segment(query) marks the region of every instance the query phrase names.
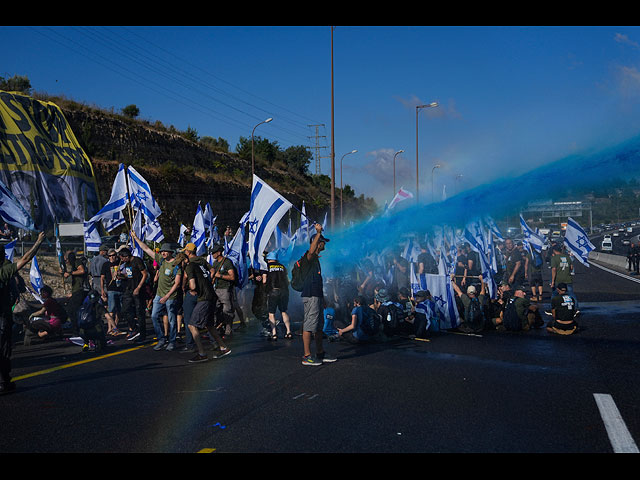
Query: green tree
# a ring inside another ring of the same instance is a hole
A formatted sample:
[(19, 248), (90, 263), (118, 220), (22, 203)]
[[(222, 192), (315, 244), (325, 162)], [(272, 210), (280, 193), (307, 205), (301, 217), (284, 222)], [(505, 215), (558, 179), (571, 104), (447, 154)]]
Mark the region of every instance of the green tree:
[(198, 135), (197, 130), (196, 130), (190, 126), (189, 126), (186, 131), (182, 133), (182, 136), (194, 142), (198, 142)]
[(30, 96), (32, 89), (29, 78), (25, 76), (14, 75), (13, 77), (6, 79), (4, 77), (0, 77), (0, 90), (21, 92)]
[(140, 112), (139, 108), (135, 105), (134, 104), (130, 104), (122, 109), (122, 114), (129, 118), (134, 119), (138, 117), (140, 113)]
[(304, 174), (308, 174), (308, 168), (312, 158), (312, 154), (307, 147), (299, 145), (301, 146), (293, 146), (289, 147), (281, 153), (282, 158), (289, 169)]
[(228, 153), (229, 151), (229, 145), (228, 141), (223, 138), (219, 137), (216, 139), (210, 136), (204, 136), (199, 139), (201, 144), (210, 149), (210, 150), (221, 151)]

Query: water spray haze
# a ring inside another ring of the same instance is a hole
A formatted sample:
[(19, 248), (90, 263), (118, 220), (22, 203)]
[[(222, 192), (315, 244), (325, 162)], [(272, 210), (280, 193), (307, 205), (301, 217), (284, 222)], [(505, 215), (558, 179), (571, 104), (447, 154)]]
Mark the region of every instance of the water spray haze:
[(528, 202), (563, 197), (573, 190), (583, 192), (595, 188), (614, 177), (632, 178), (640, 173), (640, 135), (619, 145), (591, 154), (572, 155), (528, 171), (519, 176), (503, 177), (453, 196), (442, 202), (416, 205), (414, 200), (407, 200), (414, 203), (389, 214), (382, 214), (344, 230), (331, 232), (331, 241), (323, 257), (323, 272), (328, 276), (338, 274), (346, 268), (355, 265), (364, 257), (373, 252), (380, 252), (389, 248), (399, 248), (407, 234), (417, 234), (420, 241), (433, 227), (445, 225), (463, 229), (466, 223), (476, 218), (488, 215), (498, 219), (508, 216), (517, 216), (519, 212)]

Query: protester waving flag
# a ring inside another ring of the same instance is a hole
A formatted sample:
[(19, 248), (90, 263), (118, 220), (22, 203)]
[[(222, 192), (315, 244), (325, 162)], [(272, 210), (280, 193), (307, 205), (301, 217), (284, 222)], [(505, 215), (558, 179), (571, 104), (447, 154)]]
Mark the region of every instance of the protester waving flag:
[(143, 212), (146, 218), (152, 221), (156, 219), (162, 212), (152, 195), (150, 187), (147, 181), (131, 166), (127, 167), (129, 191), (132, 207)]
[(241, 220), (240, 225), (235, 234), (231, 242), (228, 244), (225, 236), (225, 245), (224, 256), (230, 259), (236, 269), (238, 275), (237, 286), (242, 289), (246, 284), (248, 277), (248, 272), (246, 260), (247, 256), (248, 248), (245, 229), (246, 222), (248, 218), (248, 214), (245, 214)]
[(576, 259), (589, 268), (588, 256), (590, 251), (595, 250), (595, 246), (591, 243), (587, 234), (583, 228), (573, 219), (570, 216), (567, 221), (567, 225), (564, 238), (564, 242), (569, 252), (573, 254)]
[(267, 265), (263, 257), (264, 252), (276, 226), (284, 215), (293, 205), (258, 177), (254, 174), (250, 207), (247, 223), (249, 229), (248, 238), (248, 251), (251, 264), (255, 269), (267, 270)]
[(21, 205), (13, 194), (6, 185), (0, 181), (0, 217), (7, 223), (21, 229), (30, 230), (35, 230), (33, 219)]

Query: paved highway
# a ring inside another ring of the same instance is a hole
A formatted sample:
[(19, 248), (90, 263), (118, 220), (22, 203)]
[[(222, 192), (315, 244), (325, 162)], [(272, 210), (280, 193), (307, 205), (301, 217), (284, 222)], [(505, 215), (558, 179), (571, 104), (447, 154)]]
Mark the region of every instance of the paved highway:
[[(120, 339), (107, 356), (81, 352), (78, 346), (59, 341), (14, 347), (13, 370), (18, 390), (0, 398), (2, 430), (0, 452), (24, 452), (168, 452), (179, 453), (212, 452), (341, 453), (500, 452), (556, 452), (601, 453), (635, 451), (640, 440), (640, 357), (640, 284), (596, 267), (576, 266), (575, 289), (580, 301), (582, 333), (562, 339), (539, 329), (525, 333), (485, 332), (481, 337), (442, 332), (425, 343), (402, 338), (384, 344), (360, 346), (328, 342), (327, 349), (338, 357), (338, 362), (317, 367), (301, 366), (301, 337), (271, 343), (259, 336), (256, 321), (234, 335), (231, 356), (201, 364), (188, 364), (186, 354), (152, 350), (153, 340), (137, 348)], [(299, 311), (293, 310), (293, 320), (299, 319)]]

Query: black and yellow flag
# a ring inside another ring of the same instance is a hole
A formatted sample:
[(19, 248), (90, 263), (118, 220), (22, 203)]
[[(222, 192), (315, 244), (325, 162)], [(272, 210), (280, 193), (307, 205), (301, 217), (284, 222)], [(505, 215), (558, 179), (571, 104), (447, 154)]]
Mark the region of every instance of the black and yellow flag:
[(0, 179), (11, 191), (25, 209), (31, 214), (37, 229), (44, 229), (58, 222), (82, 222), (93, 215), (99, 208), (97, 185), (90, 160), (80, 145), (59, 107), (51, 102), (40, 101), (19, 93), (0, 91)]

